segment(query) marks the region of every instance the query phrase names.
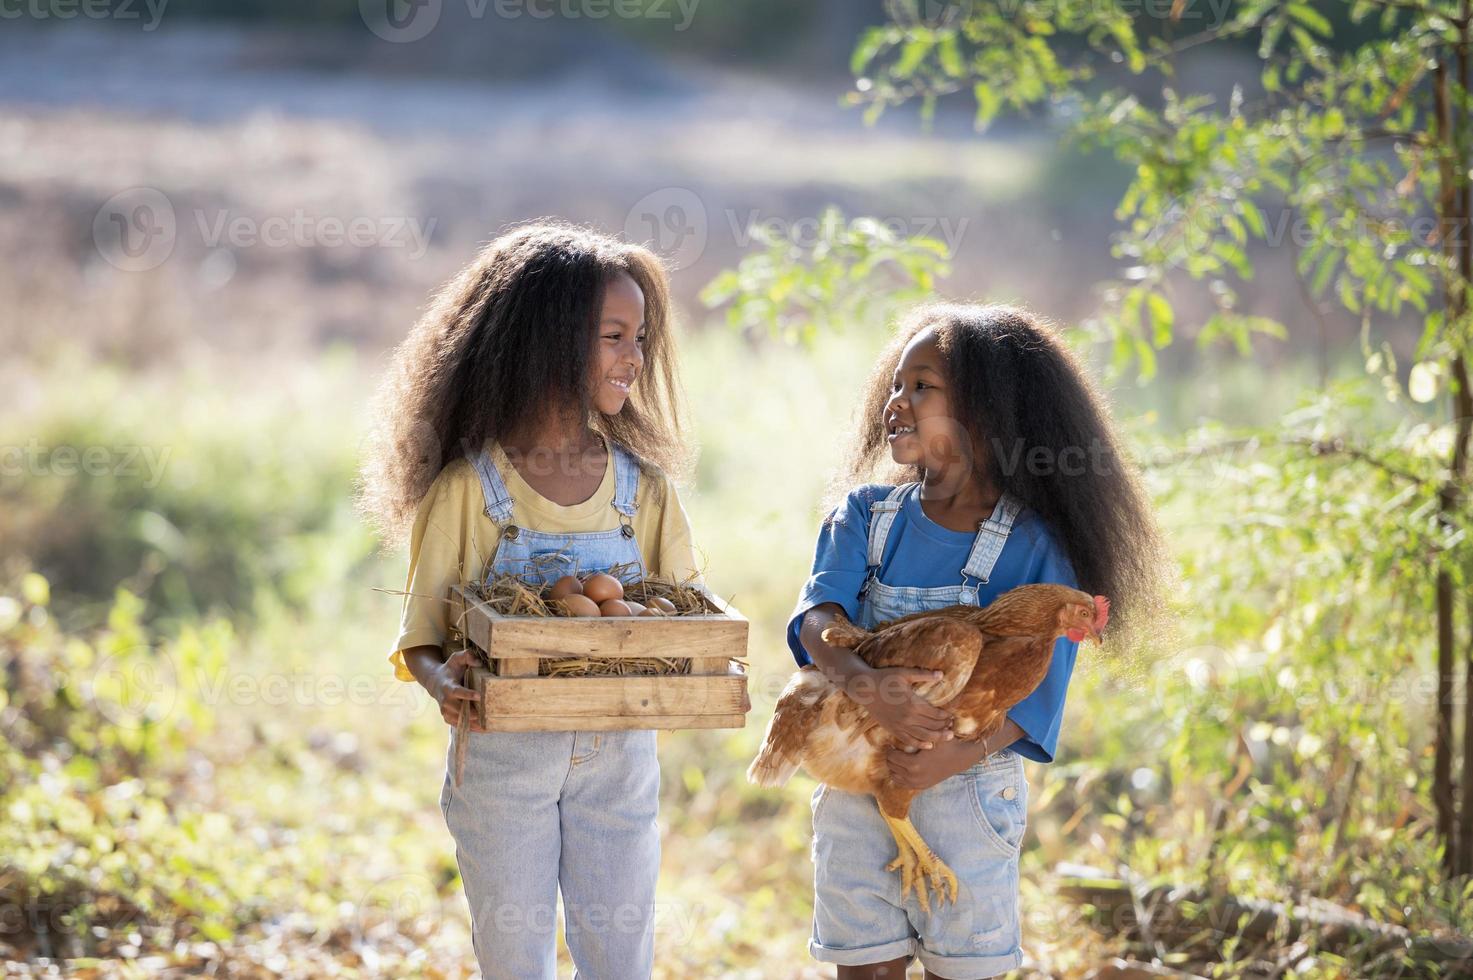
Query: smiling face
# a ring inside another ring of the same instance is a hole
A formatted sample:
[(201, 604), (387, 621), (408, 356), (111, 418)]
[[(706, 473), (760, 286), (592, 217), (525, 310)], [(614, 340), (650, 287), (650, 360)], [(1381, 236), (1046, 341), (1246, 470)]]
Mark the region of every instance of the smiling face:
[(609, 415), (618, 414), (623, 408), (644, 366), (644, 347), (646, 334), (644, 293), (632, 277), (621, 272), (606, 284), (593, 363), (592, 401), (599, 412)]
[(938, 336), (934, 329), (928, 328), (918, 333), (905, 347), (892, 379), (891, 394), (883, 409), (883, 418), (892, 458), (897, 464), (919, 466), (927, 471), (928, 477), (953, 470), (956, 464), (968, 462), (965, 433), (953, 415), (947, 387), (943, 356), (938, 348)]

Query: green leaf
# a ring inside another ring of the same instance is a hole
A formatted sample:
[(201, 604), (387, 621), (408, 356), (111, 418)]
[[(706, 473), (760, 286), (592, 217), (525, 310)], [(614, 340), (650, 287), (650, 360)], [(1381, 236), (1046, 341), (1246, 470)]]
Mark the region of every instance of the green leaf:
[(966, 72), (955, 33), (948, 33), (942, 37), (938, 50), (938, 58), (943, 71), (949, 76), (955, 78), (960, 77)]
[(1290, 3), (1287, 8), (1288, 14), (1312, 31), (1325, 37), (1333, 35), (1333, 29), (1329, 20), (1312, 7), (1304, 3)]
[(1260, 60), (1266, 60), (1270, 57), (1287, 25), (1287, 19), (1281, 16), (1269, 21), (1265, 27), (1258, 53)]
[(892, 68), (893, 73), (899, 78), (909, 78), (922, 63), (933, 46), (932, 40), (927, 36), (912, 36), (902, 47), (900, 56)]
[(1147, 296), (1147, 303), (1153, 326), (1153, 333), (1152, 344), (1158, 349), (1168, 346), (1172, 340), (1174, 319), (1172, 306), (1161, 294), (1153, 292)]
[(1342, 254), (1341, 250), (1334, 248), (1328, 248), (1319, 262), (1310, 284), (1310, 289), (1313, 295), (1322, 295), (1337, 264)]
[(1266, 223), (1262, 212), (1251, 199), (1244, 197), (1237, 200), (1239, 212), (1250, 229), (1257, 238), (1267, 238)]
[(986, 129), (995, 117), (1001, 105), (1001, 100), (991, 85), (986, 82), (978, 81), (973, 88), (974, 97), (977, 103), (977, 111), (974, 123), (976, 130), (981, 131)]
[(869, 64), (880, 51), (888, 45), (890, 33), (888, 29), (883, 27), (871, 27), (862, 34), (851, 56), (850, 65), (850, 72), (856, 76), (862, 75)]

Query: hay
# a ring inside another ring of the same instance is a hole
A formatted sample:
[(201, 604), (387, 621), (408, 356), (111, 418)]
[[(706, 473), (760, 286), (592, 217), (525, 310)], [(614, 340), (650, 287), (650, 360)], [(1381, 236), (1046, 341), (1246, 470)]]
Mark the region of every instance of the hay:
[[(692, 658), (605, 658), (567, 657), (563, 658), (540, 658), (537, 675), (557, 677), (582, 676), (642, 676), (690, 674)], [(498, 613), (506, 616), (571, 617), (560, 605), (546, 598), (551, 586), (532, 586), (517, 575), (502, 572), (472, 587), (477, 597)], [(611, 568), (608, 573), (624, 582), (625, 596), (648, 607), (654, 598), (664, 598), (676, 607), (676, 612), (665, 616), (711, 615), (718, 612), (710, 603), (702, 589), (694, 584), (694, 577), (678, 582), (650, 578), (631, 580), (641, 572), (640, 566), (632, 563)], [(477, 652), (491, 667), (491, 661), (482, 650)]]

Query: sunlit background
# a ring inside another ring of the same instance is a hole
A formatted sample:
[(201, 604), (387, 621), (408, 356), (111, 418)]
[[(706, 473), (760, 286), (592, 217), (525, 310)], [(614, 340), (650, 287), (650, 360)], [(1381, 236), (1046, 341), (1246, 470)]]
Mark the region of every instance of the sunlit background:
[[(911, 104), (866, 124), (849, 61), (861, 34), (888, 16), (875, 0), (433, 0), (420, 6), (254, 0), (77, 5), (25, 0), (0, 11), (0, 660), (7, 668), (0, 778), (0, 956), (15, 975), (471, 976), (473, 961), (452, 843), (437, 810), (447, 732), (421, 689), (394, 681), (386, 656), (396, 635), (407, 554), (364, 529), (352, 500), (369, 394), (433, 289), (511, 222), (553, 214), (652, 244), (669, 262), (680, 309), (682, 362), (698, 465), (682, 492), (711, 585), (750, 617), (753, 709), (747, 731), (662, 734), (664, 840), (657, 977), (831, 976), (809, 960), (808, 779), (776, 792), (750, 788), (742, 776), (791, 663), (781, 630), (809, 566), (821, 500), (849, 429), (856, 388), (886, 337), (888, 309), (804, 331), (778, 322), (734, 327), (708, 283), (779, 241), (807, 248), (858, 216), (946, 246), (939, 296), (1020, 302), (1070, 328), (1089, 322), (1125, 261), (1110, 252), (1129, 167), (1062, 138), (1076, 103), (1002, 117), (978, 135), (971, 103), (942, 101), (928, 124)], [(1249, 900), (1329, 904), (1432, 935), (1458, 926), (1454, 896), (1432, 897), (1425, 786), (1428, 647), (1413, 642), (1387, 656), (1385, 675), (1334, 667), (1342, 648), (1295, 653), (1324, 621), (1301, 607), (1317, 568), (1305, 558), (1287, 584), (1232, 597), (1233, 563), (1253, 564), (1260, 520), (1288, 506), (1241, 455), (1174, 456), (1200, 429), (1274, 425), (1324, 370), (1361, 362), (1357, 320), (1303, 297), (1290, 248), (1263, 247), (1242, 304), (1290, 327), (1246, 356), (1184, 342), (1161, 350), (1155, 378), (1107, 372), (1107, 353), (1078, 337), (1143, 461), (1184, 570), (1183, 619), (1150, 648), (1105, 664), (1081, 658), (1055, 765), (1034, 767), (1022, 886), (1028, 975), (1086, 977), (1120, 957), (1170, 962), (1187, 941), (1127, 934), (1138, 907), (1091, 919), (1092, 889), (1213, 886)], [(1221, 96), (1260, 68), (1251, 44), (1184, 59), (1183, 78)], [(1311, 941), (1285, 976), (1353, 976)], [(1421, 329), (1408, 320), (1385, 334), (1407, 356)], [(1273, 963), (1258, 939), (1239, 939), (1238, 957)], [(1226, 955), (1218, 975), (1259, 975)], [(1179, 323), (1207, 308), (1183, 301)]]

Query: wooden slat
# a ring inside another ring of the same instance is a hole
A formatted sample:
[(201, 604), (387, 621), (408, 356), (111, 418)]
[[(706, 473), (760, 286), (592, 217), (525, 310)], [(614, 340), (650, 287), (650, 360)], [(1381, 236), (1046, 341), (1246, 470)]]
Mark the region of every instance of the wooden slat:
[(639, 716), (578, 716), (575, 728), (571, 728), (567, 717), (517, 716), (492, 719), (490, 725), (482, 725), (490, 731), (507, 732), (559, 731), (576, 730), (584, 731), (717, 729), (722, 728), (738, 729), (744, 727), (746, 717), (741, 714), (724, 715), (661, 715)]
[(746, 674), (733, 666), (725, 676), (665, 675), (622, 677), (557, 677), (515, 678), (501, 677), (480, 666), (470, 670), (469, 685), (481, 694), (480, 725), (491, 731), (546, 731), (714, 728), (742, 728), (745, 723)]
[[(464, 589), (455, 587), (467, 609), (466, 630), (468, 641), (496, 660), (573, 656), (590, 657), (693, 657), (693, 673), (718, 676), (726, 671), (726, 659), (746, 656), (749, 622), (727, 605), (721, 614), (661, 618), (651, 617), (579, 618), (505, 617)], [(714, 658), (714, 663), (702, 663), (702, 658)], [(721, 603), (718, 597), (711, 596), (713, 603)]]
[(722, 676), (677, 675), (508, 678), (492, 676), (484, 678), (481, 685), (483, 711), (488, 719), (500, 716), (533, 715), (561, 717), (572, 720), (582, 716), (617, 715), (692, 715), (741, 713), (745, 676), (735, 672)]

